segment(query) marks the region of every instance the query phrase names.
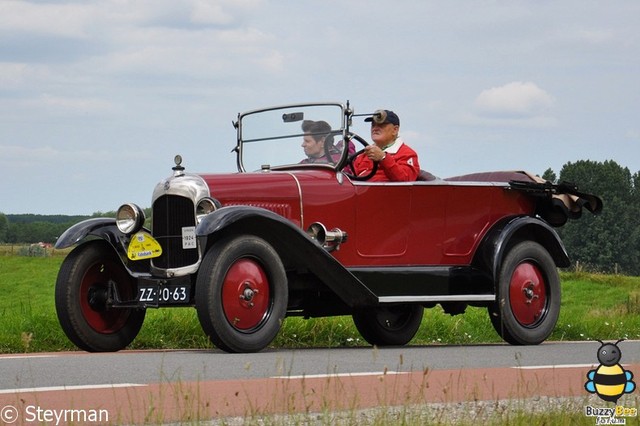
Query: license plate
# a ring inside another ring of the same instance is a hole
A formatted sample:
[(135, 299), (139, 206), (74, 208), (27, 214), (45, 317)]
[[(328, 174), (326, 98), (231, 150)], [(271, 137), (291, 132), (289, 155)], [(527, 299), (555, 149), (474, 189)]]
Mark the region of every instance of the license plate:
[(138, 286), (138, 302), (150, 305), (175, 304), (185, 304), (190, 302), (190, 286), (181, 284), (166, 284), (162, 285), (158, 284), (143, 284)]

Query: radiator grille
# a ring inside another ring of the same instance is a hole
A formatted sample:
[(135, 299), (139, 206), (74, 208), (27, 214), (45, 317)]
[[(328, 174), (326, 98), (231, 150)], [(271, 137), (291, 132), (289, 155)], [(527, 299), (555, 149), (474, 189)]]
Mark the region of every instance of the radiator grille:
[(195, 248), (187, 249), (183, 249), (182, 234), (182, 228), (185, 227), (195, 226), (195, 212), (193, 202), (188, 198), (172, 195), (165, 195), (158, 198), (153, 205), (153, 216), (152, 229), (154, 238), (159, 242), (162, 248), (162, 255), (153, 260), (154, 266), (160, 268), (178, 268), (195, 264), (198, 260), (198, 250)]

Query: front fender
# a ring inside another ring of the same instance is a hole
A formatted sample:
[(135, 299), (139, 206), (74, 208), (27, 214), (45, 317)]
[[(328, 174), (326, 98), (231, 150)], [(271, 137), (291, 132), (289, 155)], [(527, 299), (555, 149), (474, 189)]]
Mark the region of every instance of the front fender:
[[(78, 223), (67, 229), (56, 241), (55, 248), (60, 249), (66, 248), (76, 244), (86, 239), (91, 236), (96, 237), (105, 241), (111, 245), (120, 258), (124, 267), (128, 270), (130, 274), (148, 274), (150, 267), (150, 263), (149, 259), (145, 259), (133, 261), (128, 259), (126, 247), (130, 239), (119, 231), (114, 218), (92, 218)], [(150, 232), (148, 230), (143, 228), (145, 231)]]
[(290, 221), (275, 213), (265, 209), (247, 206), (228, 206), (220, 209), (204, 217), (196, 228), (196, 235), (201, 239), (207, 239), (207, 246), (217, 239), (219, 234), (227, 235), (231, 233), (256, 235), (270, 243), (285, 262), (285, 267), (294, 268), (300, 267), (308, 270), (337, 295), (349, 306), (355, 307), (377, 305), (378, 300), (377, 296), (320, 245)]
[(486, 264), (491, 268), (494, 279), (496, 281), (505, 255), (512, 242), (527, 239), (535, 241), (541, 244), (549, 253), (558, 267), (568, 267), (570, 264), (570, 260), (564, 245), (556, 231), (547, 223), (539, 218), (528, 216), (522, 216), (509, 219), (499, 224), (492, 229), (483, 242), (483, 250)]
[(116, 226), (116, 220), (113, 218), (93, 218), (85, 220), (74, 225), (67, 229), (57, 240), (55, 244), (55, 249), (61, 249), (69, 247), (77, 243), (91, 235), (107, 240), (113, 245), (118, 239), (118, 235), (122, 235)]

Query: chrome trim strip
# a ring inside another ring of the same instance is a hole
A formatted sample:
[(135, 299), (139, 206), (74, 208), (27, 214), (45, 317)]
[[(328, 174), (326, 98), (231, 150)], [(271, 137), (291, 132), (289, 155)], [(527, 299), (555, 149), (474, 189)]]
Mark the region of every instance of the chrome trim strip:
[(240, 119), (244, 117), (244, 116), (263, 112), (284, 109), (304, 107), (323, 106), (335, 106), (340, 107), (344, 111), (347, 107), (341, 102), (309, 102), (307, 103), (303, 103), (285, 104), (263, 108), (256, 109), (244, 112), (238, 114)]
[(296, 183), (298, 190), (299, 199), (300, 205), (300, 212), (301, 228), (305, 230), (304, 215), (304, 204), (302, 198), (302, 192), (301, 185), (296, 175), (290, 172), (286, 172), (286, 174), (290, 175), (294, 180)]
[(464, 302), (471, 301), (475, 302), (480, 301), (496, 301), (496, 295), (439, 295), (437, 296), (383, 296), (378, 298), (379, 303), (417, 302)]
[(412, 186), (416, 185), (425, 186), (453, 186), (470, 187), (468, 186), (476, 187), (480, 186), (493, 187), (510, 187), (509, 182), (484, 182), (462, 181), (447, 181), (443, 180), (421, 181), (395, 182), (380, 182), (358, 181), (351, 181), (354, 186)]
[[(171, 268), (165, 269), (154, 266), (152, 262), (150, 269), (152, 276), (160, 276), (164, 278), (168, 278), (179, 277), (183, 276), (190, 275), (197, 272), (203, 257), (201, 252), (199, 254), (199, 258), (197, 262), (193, 264), (178, 268)], [(198, 248), (199, 252), (202, 250), (199, 244)]]

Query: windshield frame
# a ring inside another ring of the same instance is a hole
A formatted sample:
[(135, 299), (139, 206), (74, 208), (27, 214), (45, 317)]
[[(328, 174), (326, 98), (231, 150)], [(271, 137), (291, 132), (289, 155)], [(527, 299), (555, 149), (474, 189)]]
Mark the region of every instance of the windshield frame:
[[(237, 163), (238, 171), (243, 173), (247, 171), (243, 159), (243, 155), (245, 151), (245, 145), (251, 143), (300, 137), (304, 137), (304, 132), (294, 133), (278, 136), (268, 136), (261, 138), (253, 137), (249, 139), (243, 135), (243, 122), (246, 117), (267, 112), (300, 108), (325, 107), (336, 107), (340, 109), (340, 127), (337, 129), (332, 129), (332, 134), (340, 137), (345, 141), (345, 146), (349, 143), (350, 137), (349, 127), (353, 113), (349, 106), (349, 101), (345, 104), (338, 102), (320, 102), (288, 104), (257, 109), (241, 113), (238, 113), (238, 119), (233, 124), (237, 131), (237, 144), (234, 150), (237, 155)], [(304, 163), (280, 165), (266, 165), (262, 166), (262, 170), (283, 170), (300, 169), (312, 167), (328, 167), (335, 170), (341, 170), (347, 162), (348, 153), (348, 149), (343, 149), (339, 160), (336, 164), (326, 163)]]

